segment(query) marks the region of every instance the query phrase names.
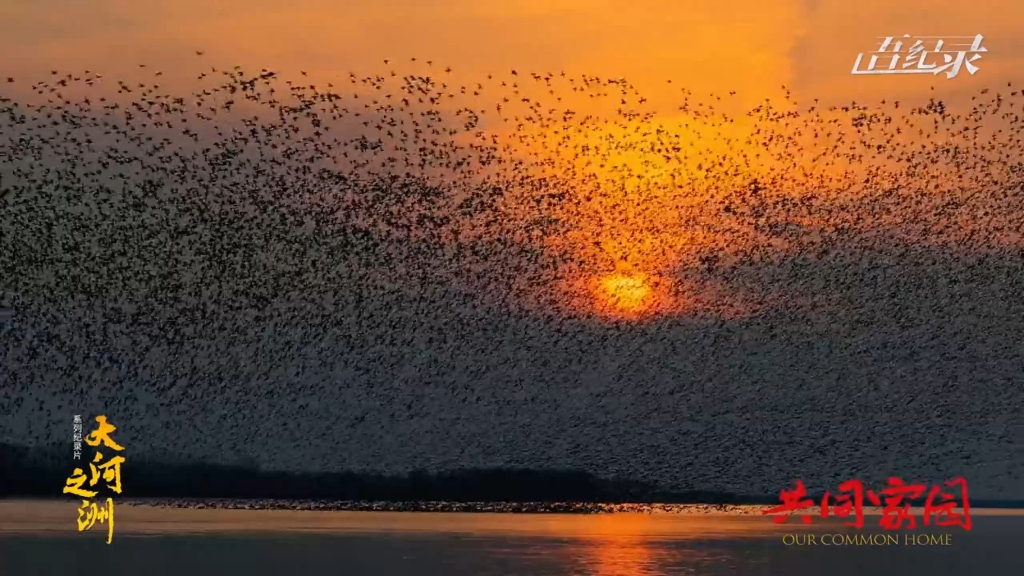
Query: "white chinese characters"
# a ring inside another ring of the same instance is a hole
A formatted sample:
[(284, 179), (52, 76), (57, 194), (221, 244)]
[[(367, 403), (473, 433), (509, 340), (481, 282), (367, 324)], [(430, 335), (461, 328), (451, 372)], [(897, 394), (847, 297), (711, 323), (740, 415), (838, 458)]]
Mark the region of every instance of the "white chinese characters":
[(975, 74), (979, 68), (973, 63), (980, 59), (987, 50), (982, 44), (984, 37), (980, 34), (974, 36), (956, 37), (913, 36), (906, 34), (899, 39), (892, 37), (885, 37), (876, 51), (871, 52), (867, 64), (863, 68), (865, 53), (858, 54), (852, 70), (852, 74), (931, 74), (936, 75), (945, 72), (947, 79), (957, 76), (964, 67), (970, 75)]
[(82, 431), (82, 423), (80, 415), (74, 415), (73, 422), (74, 436), (73, 434), (74, 452), (74, 459), (80, 459), (81, 453)]

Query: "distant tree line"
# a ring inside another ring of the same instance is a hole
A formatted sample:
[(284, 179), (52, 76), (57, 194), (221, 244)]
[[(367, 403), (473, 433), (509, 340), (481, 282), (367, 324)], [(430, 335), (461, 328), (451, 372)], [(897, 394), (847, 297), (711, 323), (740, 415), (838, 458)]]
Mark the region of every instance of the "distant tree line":
[[(261, 470), (253, 460), (232, 465), (203, 462), (175, 462), (138, 456), (129, 458), (122, 471), (123, 496), (129, 498), (191, 498), (329, 500), (394, 502), (527, 502), (633, 503), (779, 504), (778, 495), (747, 495), (709, 491), (669, 491), (641, 481), (605, 479), (584, 471), (510, 468), (469, 468), (438, 472), (413, 471), (407, 474), (390, 475), (367, 472), (290, 472)], [(64, 497), (61, 491), (74, 468), (79, 467), (88, 472), (88, 460), (73, 460), (68, 445), (31, 447), (0, 443), (0, 497)], [(1024, 501), (1016, 500), (972, 500), (972, 507), (1024, 508)], [(821, 495), (809, 494), (809, 498), (820, 499)]]
[[(481, 469), (471, 468), (437, 472), (418, 471), (397, 475), (363, 472), (290, 472), (261, 470), (255, 463), (230, 465), (202, 462), (177, 463), (130, 458), (121, 471), (125, 497), (148, 498), (320, 499), (366, 501), (537, 502), (647, 503), (660, 502), (742, 503), (775, 502), (776, 498), (752, 498), (717, 492), (666, 492), (647, 483), (630, 480), (608, 480), (579, 470), (547, 470), (500, 468)], [(87, 460), (72, 460), (70, 449), (64, 446), (28, 447), (0, 443), (0, 497), (60, 497), (65, 481), (76, 466), (88, 470)]]

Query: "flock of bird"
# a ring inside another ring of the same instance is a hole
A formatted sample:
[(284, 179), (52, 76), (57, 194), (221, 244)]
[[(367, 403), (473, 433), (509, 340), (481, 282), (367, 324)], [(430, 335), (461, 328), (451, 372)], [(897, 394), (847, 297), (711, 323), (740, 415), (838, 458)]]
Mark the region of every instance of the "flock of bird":
[[(788, 92), (784, 100), (736, 111), (734, 92), (702, 99), (679, 87), (678, 101), (659, 107), (627, 79), (511, 70), (469, 82), (448, 68), (414, 60), (405, 65), (383, 59), (385, 72), (314, 82), (308, 74), (209, 67), (191, 92), (163, 88), (164, 74), (141, 65), (134, 80), (111, 81), (97, 72), (53, 72), (37, 83), (9, 76), (0, 87), (0, 301), (7, 311), (0, 412), (25, 415), (0, 424), (0, 436), (25, 443), (64, 437), (73, 413), (108, 412), (138, 444), (179, 456), (229, 457), (260, 452), (266, 464), (289, 467), (440, 467), (461, 464), (578, 464), (618, 473), (677, 479), (673, 460), (650, 453), (695, 429), (720, 453), (746, 453), (716, 436), (711, 420), (726, 410), (707, 385), (721, 378), (692, 367), (728, 347), (727, 322), (754, 322), (762, 333), (838, 322), (862, 343), (858, 317), (906, 336), (917, 325), (901, 316), (938, 318), (981, 297), (955, 288), (986, 286), (1000, 314), (1019, 312), (1024, 216), (1022, 147), (1024, 94), (1012, 86), (982, 91), (956, 115), (943, 102), (801, 107)], [(594, 384), (585, 351), (619, 351), (610, 375), (635, 352), (677, 380), (676, 384)], [(668, 439), (638, 439), (620, 424), (641, 414)], [(706, 325), (680, 361), (673, 330)], [(587, 439), (607, 433), (620, 452), (578, 447), (574, 429)], [(634, 278), (631, 294), (601, 293), (602, 278)], [(1022, 406), (1022, 392), (1000, 388), (995, 413)], [(713, 485), (713, 456), (686, 455)], [(993, 329), (1019, 335), (1020, 321), (1002, 316)], [(538, 447), (534, 430), (547, 426), (562, 431)], [(748, 423), (765, 407), (732, 407)], [(988, 439), (1001, 447), (1014, 429), (1003, 427)], [(924, 290), (936, 269), (953, 271)], [(1006, 376), (1020, 387), (1020, 366)], [(608, 402), (628, 405), (617, 417)], [(749, 383), (755, 401), (766, 392)]]

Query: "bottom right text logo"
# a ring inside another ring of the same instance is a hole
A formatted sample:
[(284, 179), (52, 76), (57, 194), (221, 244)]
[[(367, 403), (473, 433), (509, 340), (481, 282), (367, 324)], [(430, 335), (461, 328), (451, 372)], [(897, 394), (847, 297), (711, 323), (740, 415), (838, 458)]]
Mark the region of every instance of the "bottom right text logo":
[(901, 534), (885, 533), (868, 534), (860, 533), (829, 534), (802, 533), (798, 534), (783, 534), (782, 543), (787, 546), (952, 546), (952, 534), (931, 534), (919, 533), (915, 534), (905, 533)]

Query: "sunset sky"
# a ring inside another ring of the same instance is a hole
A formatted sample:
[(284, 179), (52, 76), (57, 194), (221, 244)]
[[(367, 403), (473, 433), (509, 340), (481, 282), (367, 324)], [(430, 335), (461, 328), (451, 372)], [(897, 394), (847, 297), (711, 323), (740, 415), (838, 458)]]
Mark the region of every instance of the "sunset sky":
[[(777, 94), (785, 84), (798, 96), (842, 102), (925, 95), (932, 84), (944, 98), (1005, 77), (1024, 63), (1022, 5), (1012, 0), (912, 2), (817, 0), (746, 0), (642, 1), (625, 10), (620, 3), (603, 0), (514, 0), (498, 2), (459, 0), (385, 0), (366, 2), (247, 0), (130, 2), (126, 0), (8, 0), (0, 4), (0, 50), (4, 54), (3, 71), (16, 75), (34, 75), (54, 67), (100, 70), (113, 75), (145, 62), (168, 71), (194, 72), (194, 51), (202, 50), (211, 64), (305, 70), (321, 78), (342, 77), (350, 70), (379, 70), (383, 56), (400, 61), (416, 56), (473, 76), (513, 68), (628, 77), (653, 95), (669, 77), (700, 92), (735, 90), (754, 103)], [(974, 77), (964, 73), (952, 80), (930, 76), (854, 77), (849, 73), (857, 54), (874, 49), (882, 35), (984, 35), (989, 52), (980, 62), (981, 71)]]
[[(71, 413), (108, 412), (138, 446), (223, 459), (258, 457), (269, 466), (404, 470), (464, 465), (571, 466), (689, 486), (772, 492), (797, 473), (828, 480), (841, 473), (942, 475), (975, 470), (986, 494), (1021, 494), (1021, 430), (1010, 423), (1022, 405), (1022, 258), (1020, 102), (1024, 101), (1024, 2), (669, 0), (626, 3), (604, 0), (371, 0), (363, 2), (261, 0), (0, 0), (0, 98), (72, 108), (51, 84), (34, 92), (33, 83), (67, 81), (75, 99), (90, 89), (127, 105), (113, 113), (96, 98), (77, 121), (28, 107), (28, 123), (0, 114), (0, 174), (4, 188), (0, 264), (0, 296), (16, 303), (8, 362), (0, 364), (1, 413), (24, 405), (27, 416), (0, 433), (19, 443), (64, 437)], [(225, 112), (224, 93), (193, 93), (219, 84), (235, 65), (254, 77), (266, 68), (286, 100), (313, 83), (345, 92), (335, 103), (368, 114), (356, 120), (334, 110), (337, 130), (317, 141), (364, 132), (414, 156), (473, 140), (473, 128), (448, 136), (476, 83), (489, 82), (476, 102), (489, 112), (479, 131), (522, 143), (514, 154), (542, 151), (535, 166), (504, 165), (501, 186), (451, 187), (478, 202), (463, 219), (449, 190), (375, 188), (351, 173), (313, 171), (319, 161), (283, 144), (319, 100), (298, 112), (244, 102)], [(985, 36), (977, 74), (852, 76), (856, 56), (874, 50), (884, 36)], [(430, 75), (455, 94), (399, 106), (405, 75)], [(154, 117), (179, 137), (186, 119), (205, 138), (180, 137), (181, 147), (146, 148)], [(232, 132), (250, 104), (265, 107), (278, 130)], [(554, 102), (594, 116), (592, 123), (568, 135)], [(555, 111), (548, 125), (518, 99), (533, 90)], [(92, 129), (99, 147), (119, 141), (113, 168), (81, 142)], [(881, 103), (890, 108), (857, 120), (859, 108), (832, 113), (826, 106)], [(593, 158), (608, 179), (598, 184), (573, 170)], [(914, 110), (934, 98), (956, 106), (956, 115)], [(632, 91), (620, 98), (606, 80), (626, 78), (651, 104)], [(117, 95), (119, 78), (156, 87)], [(195, 149), (209, 145), (240, 153), (223, 160)], [(659, 112), (644, 120), (620, 120), (635, 107)], [(189, 103), (160, 110), (152, 101), (169, 96)], [(11, 185), (15, 160), (34, 175)], [(591, 140), (606, 148), (590, 158), (578, 151)], [(697, 103), (712, 103), (716, 114), (693, 116)], [(530, 73), (551, 74), (558, 95)], [(659, 143), (689, 157), (675, 164)], [(548, 168), (564, 180), (531, 178)], [(583, 91), (581, 75), (604, 78)], [(623, 165), (602, 166), (609, 155), (622, 155)], [(441, 108), (450, 124), (429, 124)], [(259, 167), (242, 162), (258, 147)]]
[[(0, 5), (0, 50), (5, 56), (0, 72), (19, 81), (3, 87), (30, 100), (29, 82), (46, 78), (50, 70), (103, 73), (108, 79), (151, 81), (158, 70), (163, 89), (178, 90), (196, 87), (196, 73), (239, 65), (248, 70), (271, 69), (297, 79), (300, 72), (311, 82), (343, 84), (349, 75), (434, 74), (451, 67), (443, 80), (471, 85), (490, 75), (512, 82), (511, 71), (627, 78), (659, 112), (658, 121), (683, 120), (675, 110), (688, 90), (693, 102), (710, 102), (741, 117), (735, 125), (686, 125), (679, 142), (699, 140), (711, 151), (751, 152), (750, 146), (733, 148), (727, 138), (747, 136), (756, 129), (741, 113), (769, 99), (785, 108), (787, 92), (805, 107), (820, 99), (821, 106), (903, 100), (919, 104), (931, 97), (962, 105), (982, 87), (1000, 86), (1024, 65), (1024, 25), (1013, 15), (1024, 10), (1012, 0), (977, 2), (885, 2), (712, 0), (643, 2), (627, 10), (611, 1), (537, 0), (486, 3), (455, 0), (352, 2), (250, 0), (133, 2), (106, 0), (72, 2), (16, 0)], [(683, 228), (674, 215), (680, 199), (671, 190), (626, 211), (617, 196), (590, 201), (582, 214), (574, 214), (583, 236), (556, 238), (556, 243), (575, 242), (601, 254), (584, 256), (602, 273), (581, 279), (569, 290), (596, 293), (606, 308), (639, 308), (667, 298), (654, 277), (718, 238)], [(909, 34), (926, 36), (983, 34), (987, 49), (974, 76), (963, 70), (952, 80), (942, 75), (854, 76), (850, 72), (857, 55), (876, 49), (882, 36)], [(668, 182), (669, 176), (639, 163), (653, 154), (626, 152), (623, 159), (647, 178)], [(567, 98), (564, 104), (584, 114), (595, 110), (593, 100)], [(636, 264), (628, 271), (610, 261), (630, 255)], [(693, 155), (688, 162), (691, 170), (708, 157)], [(816, 168), (809, 152), (797, 160)], [(496, 99), (490, 85), (481, 103)], [(721, 105), (712, 95), (732, 94)], [(559, 94), (567, 94), (569, 85), (562, 82)], [(592, 131), (601, 139), (609, 130)]]

